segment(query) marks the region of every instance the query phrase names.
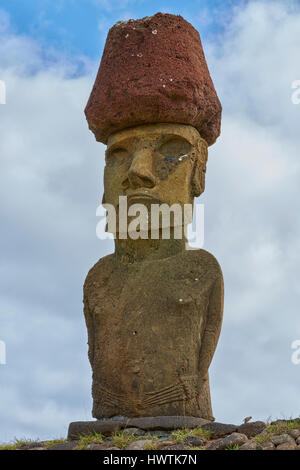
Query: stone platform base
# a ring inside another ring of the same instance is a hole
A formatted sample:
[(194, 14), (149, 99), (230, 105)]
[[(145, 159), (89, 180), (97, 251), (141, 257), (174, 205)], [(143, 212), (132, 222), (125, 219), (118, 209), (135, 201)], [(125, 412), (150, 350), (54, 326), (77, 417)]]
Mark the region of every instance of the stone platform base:
[(119, 430), (131, 427), (137, 428), (148, 431), (161, 430), (165, 430), (165, 431), (183, 428), (193, 429), (202, 427), (211, 423), (210, 421), (200, 418), (185, 416), (158, 416), (154, 417), (149, 417), (129, 418), (121, 417), (117, 419), (109, 419), (90, 421), (79, 421), (70, 423), (68, 433), (68, 439), (75, 439), (80, 436), (98, 433), (96, 434), (108, 435)]

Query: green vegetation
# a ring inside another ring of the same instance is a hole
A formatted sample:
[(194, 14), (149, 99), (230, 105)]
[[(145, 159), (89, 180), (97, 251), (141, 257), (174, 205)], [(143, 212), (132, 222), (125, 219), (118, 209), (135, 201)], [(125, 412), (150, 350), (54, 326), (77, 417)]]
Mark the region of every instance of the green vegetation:
[(231, 445), (228, 445), (226, 449), (227, 450), (239, 450), (239, 445), (235, 444)]
[(17, 450), (24, 446), (28, 445), (34, 442), (38, 442), (40, 441), (29, 439), (17, 439), (15, 438), (13, 442), (6, 444), (0, 445), (0, 450)]
[(171, 434), (176, 440), (178, 442), (182, 443), (186, 437), (193, 436), (199, 436), (204, 438), (208, 440), (210, 439), (211, 433), (210, 431), (207, 431), (200, 428), (193, 429), (191, 430), (187, 428), (183, 428), (185, 429), (179, 429), (172, 432)]
[(295, 418), (297, 419), (290, 419), (283, 422), (279, 422), (272, 424), (268, 424), (266, 430), (260, 435), (255, 436), (254, 439), (257, 444), (261, 444), (270, 441), (272, 437), (276, 435), (280, 435), (288, 432), (289, 430), (294, 429), (300, 429), (300, 418)]
[(47, 450), (48, 449), (49, 449), (55, 445), (62, 444), (68, 442), (68, 440), (64, 438), (62, 438), (58, 439), (49, 441), (45, 441), (41, 442), (41, 445), (45, 446)]
[[(145, 450), (156, 450), (163, 447), (163, 443), (159, 441), (159, 437), (165, 436), (164, 432), (153, 435), (149, 431), (142, 436), (136, 436), (131, 434), (127, 434), (126, 429), (112, 434), (110, 440), (107, 441), (105, 436), (96, 433), (79, 437), (77, 445), (73, 450), (82, 450), (91, 444), (98, 444), (109, 443), (111, 447), (117, 447), (120, 449), (124, 449), (132, 442), (140, 440), (149, 440), (153, 441), (146, 444)], [(287, 419), (271, 424), (270, 420), (266, 423), (267, 427), (261, 434), (251, 438), (256, 442), (258, 446), (271, 440), (273, 436), (285, 433), (292, 429), (300, 429), (300, 417), (295, 419)], [(38, 446), (43, 447), (47, 450), (56, 445), (68, 442), (67, 439), (62, 438), (60, 439), (43, 441), (28, 439), (15, 439), (9, 443), (0, 445), (0, 450), (21, 450), (27, 446), (34, 443)], [(170, 432), (170, 440), (174, 440), (176, 444), (183, 444), (186, 438), (192, 436), (198, 436), (207, 440), (211, 440), (211, 432), (199, 428), (193, 429), (183, 428)], [(239, 445), (229, 445), (226, 450), (239, 450)], [(189, 450), (205, 450), (205, 446), (193, 446)]]
[(101, 444), (103, 441), (103, 437), (101, 433), (97, 433), (93, 434), (81, 436), (80, 435), (79, 441), (77, 445), (74, 449), (75, 450), (81, 450), (85, 449), (86, 446), (90, 444)]
[(145, 445), (144, 450), (158, 450), (160, 447), (158, 442), (152, 442)]
[(148, 439), (150, 438), (154, 440), (158, 438), (157, 436), (152, 436), (148, 434), (146, 434), (142, 436), (137, 436), (129, 434), (128, 434), (123, 430), (121, 431), (116, 432), (112, 435), (113, 441), (113, 445), (122, 449), (123, 449), (128, 445), (133, 442), (139, 440), (143, 440)]

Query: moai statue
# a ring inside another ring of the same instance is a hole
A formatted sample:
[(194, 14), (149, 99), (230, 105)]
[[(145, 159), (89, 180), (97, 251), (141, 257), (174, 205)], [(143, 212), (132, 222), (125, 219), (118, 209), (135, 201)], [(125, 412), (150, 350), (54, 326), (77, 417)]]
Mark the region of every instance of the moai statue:
[[(115, 252), (99, 260), (89, 272), (84, 285), (84, 310), (88, 333), (89, 358), (93, 372), (93, 416), (98, 419), (114, 417), (177, 416), (191, 416), (214, 420), (211, 405), (208, 370), (216, 348), (221, 328), (223, 309), (223, 283), (222, 272), (216, 259), (204, 249), (188, 250), (186, 238), (175, 238), (175, 223), (170, 222), (170, 238), (164, 239), (160, 228), (158, 238), (139, 238), (121, 237), (118, 228), (115, 235)], [(114, 206), (119, 211), (119, 196), (126, 196), (128, 205), (141, 203), (149, 207), (153, 204), (191, 204), (204, 190), (208, 146), (214, 143), (220, 133), (221, 107), (209, 73), (198, 32), (180, 16), (159, 13), (151, 17), (117, 23), (109, 31), (99, 71), (85, 111), (89, 126), (98, 141), (107, 144), (103, 202)]]

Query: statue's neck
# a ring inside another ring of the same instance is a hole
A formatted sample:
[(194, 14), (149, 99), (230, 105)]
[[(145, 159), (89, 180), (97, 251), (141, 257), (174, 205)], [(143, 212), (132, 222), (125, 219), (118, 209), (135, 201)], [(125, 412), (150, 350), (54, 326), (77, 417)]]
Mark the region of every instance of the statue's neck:
[(166, 258), (180, 253), (185, 250), (187, 241), (184, 236), (180, 239), (174, 239), (172, 228), (171, 230), (170, 239), (151, 239), (150, 237), (147, 239), (140, 239), (134, 240), (130, 238), (124, 239), (124, 240), (116, 238), (115, 241), (115, 255), (120, 261), (133, 263), (132, 262), (160, 259)]

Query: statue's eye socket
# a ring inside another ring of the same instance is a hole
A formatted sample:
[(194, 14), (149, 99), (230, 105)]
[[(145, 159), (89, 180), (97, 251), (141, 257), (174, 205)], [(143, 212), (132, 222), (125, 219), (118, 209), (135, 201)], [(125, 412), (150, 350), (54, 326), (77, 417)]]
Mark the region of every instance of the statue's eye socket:
[(129, 155), (127, 150), (123, 148), (116, 148), (109, 150), (106, 155), (106, 161), (112, 163), (110, 164), (117, 163), (121, 163), (125, 161), (128, 157), (128, 155)]
[(191, 144), (183, 138), (175, 137), (170, 139), (166, 142), (161, 145), (159, 149), (159, 153), (163, 156), (166, 163), (170, 163), (174, 162), (181, 161), (185, 158), (188, 157), (191, 150)]

